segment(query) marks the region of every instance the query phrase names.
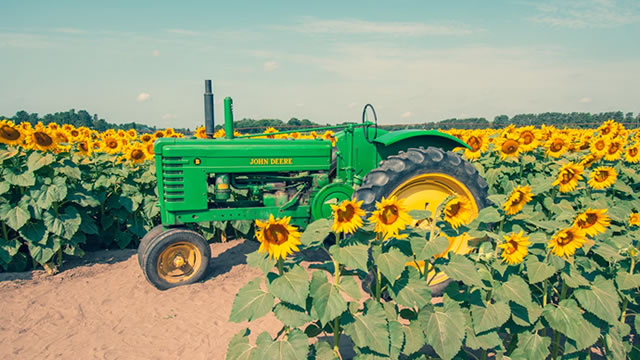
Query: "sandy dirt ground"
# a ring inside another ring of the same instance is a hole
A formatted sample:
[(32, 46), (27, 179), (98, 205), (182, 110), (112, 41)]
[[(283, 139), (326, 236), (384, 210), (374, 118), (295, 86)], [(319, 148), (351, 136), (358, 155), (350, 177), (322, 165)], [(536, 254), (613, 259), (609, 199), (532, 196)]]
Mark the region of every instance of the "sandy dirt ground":
[[(212, 245), (212, 259), (206, 281), (160, 292), (147, 282), (139, 267), (135, 250), (102, 251), (89, 253), (84, 260), (69, 261), (58, 275), (50, 276), (42, 271), (8, 274), (0, 274), (0, 359), (224, 359), (227, 347), (232, 336), (250, 324), (227, 322), (235, 295), (241, 287), (261, 273), (245, 264), (245, 255), (257, 249), (257, 243), (250, 241), (231, 241)], [(280, 328), (280, 322), (270, 314), (250, 323), (253, 338), (263, 331), (269, 331), (273, 336)]]

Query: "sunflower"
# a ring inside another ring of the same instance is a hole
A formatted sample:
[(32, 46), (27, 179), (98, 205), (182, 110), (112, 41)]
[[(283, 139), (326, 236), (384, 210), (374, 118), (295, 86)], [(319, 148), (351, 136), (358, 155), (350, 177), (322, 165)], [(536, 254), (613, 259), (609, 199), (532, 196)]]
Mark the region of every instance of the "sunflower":
[(131, 162), (131, 165), (143, 163), (147, 159), (147, 155), (144, 144), (138, 143), (134, 143), (134, 144), (124, 149), (124, 153), (123, 158)]
[(77, 144), (77, 149), (80, 154), (86, 156), (90, 156), (93, 152), (94, 150), (91, 139), (85, 139), (80, 141)]
[(153, 142), (149, 142), (145, 144), (145, 148), (148, 158), (148, 159), (152, 159), (154, 156), (155, 155), (154, 150), (154, 144)]
[(332, 146), (335, 146), (336, 144), (336, 139), (334, 135), (334, 132), (330, 130), (327, 130), (321, 137), (321, 138), (326, 140), (330, 140), (332, 144)]
[(471, 202), (465, 197), (457, 196), (446, 204), (443, 212), (444, 214), (444, 220), (450, 224), (454, 229), (462, 225), (465, 225), (471, 222), (473, 217), (473, 210)]
[(224, 129), (222, 128), (218, 130), (213, 134), (214, 139), (215, 138), (222, 138), (226, 136), (226, 133)]
[(598, 156), (591, 153), (589, 153), (582, 158), (578, 164), (578, 165), (583, 167), (583, 169), (589, 168), (594, 163), (600, 160), (602, 158)]
[(332, 228), (333, 231), (337, 233), (341, 232), (345, 233), (352, 234), (363, 225), (362, 216), (365, 216), (365, 211), (360, 208), (363, 201), (358, 202), (354, 199), (352, 200), (345, 200), (339, 205), (330, 205), (333, 211), (334, 222)]
[(67, 132), (71, 131), (72, 130), (76, 128), (73, 125), (69, 124), (63, 124), (62, 127), (63, 130)]
[(625, 160), (629, 163), (636, 163), (640, 162), (640, 143), (635, 143), (631, 145), (630, 145), (626, 148), (624, 152), (624, 156)]
[(528, 247), (531, 243), (529, 241), (529, 237), (523, 236), (523, 231), (521, 230), (519, 234), (514, 233), (503, 236), (506, 242), (497, 246), (503, 249), (502, 255), (503, 261), (511, 265), (515, 265), (521, 263), (526, 255), (528, 254)]
[(464, 149), (464, 156), (468, 159), (472, 160), (480, 158), (480, 156), (488, 150), (489, 143), (486, 138), (483, 134), (477, 131), (473, 131), (466, 139), (466, 143), (472, 148), (470, 149)]
[(595, 236), (598, 234), (605, 232), (605, 228), (609, 226), (611, 220), (606, 213), (608, 209), (594, 209), (588, 208), (587, 210), (577, 216), (574, 222), (573, 226), (581, 229), (585, 232), (587, 236)]
[(616, 138), (609, 141), (607, 145), (607, 149), (605, 154), (604, 159), (608, 161), (615, 161), (621, 158), (624, 151), (624, 147), (625, 143), (623, 139)]
[(169, 137), (173, 136), (176, 133), (174, 129), (172, 128), (166, 128), (164, 131), (165, 135)]
[(493, 140), (500, 154), (500, 159), (504, 160), (509, 157), (510, 158), (517, 158), (522, 150), (521, 145), (517, 137), (514, 137), (511, 133)]
[(196, 138), (205, 139), (207, 138), (206, 134), (206, 130), (204, 126), (200, 126), (202, 127), (198, 127), (195, 132), (195, 136)]
[(262, 222), (256, 219), (256, 224), (258, 228), (256, 232), (256, 237), (261, 244), (258, 250), (259, 253), (267, 252), (272, 259), (283, 259), (294, 252), (300, 251), (297, 246), (301, 244), (300, 239), (301, 234), (298, 232), (297, 228), (289, 224), (291, 216), (276, 220), (271, 213), (268, 221)]
[(130, 140), (135, 140), (137, 137), (137, 133), (135, 129), (130, 129), (126, 131), (126, 137)]
[(60, 127), (57, 123), (53, 122), (52, 122), (48, 124), (47, 127), (49, 130), (53, 130), (54, 131), (59, 129)]
[(586, 233), (582, 229), (575, 227), (571, 227), (566, 229), (562, 230), (555, 234), (549, 242), (548, 246), (553, 254), (560, 257), (568, 257), (573, 255), (577, 249), (582, 247), (586, 240)]
[(599, 167), (590, 173), (590, 179), (587, 183), (594, 189), (604, 189), (610, 187), (616, 181), (617, 175), (616, 170), (612, 167)]
[(296, 139), (300, 138), (301, 136), (300, 132), (293, 132), (288, 135), (289, 138)]
[(632, 226), (640, 226), (640, 213), (631, 213), (629, 217), (629, 225)]
[(70, 129), (72, 130), (67, 131), (67, 135), (72, 143), (76, 143), (80, 141), (84, 138), (83, 134), (81, 130), (76, 128)]
[(26, 131), (20, 127), (14, 126), (9, 122), (3, 122), (4, 123), (0, 123), (0, 143), (8, 145), (17, 145), (21, 144), (24, 140), (26, 136), (25, 135)]
[(521, 143), (521, 147), (523, 152), (528, 152), (533, 150), (537, 148), (539, 144), (539, 139), (538, 131), (536, 131), (534, 126), (527, 126), (519, 129), (519, 142)]
[(102, 150), (107, 153), (111, 154), (115, 154), (121, 152), (121, 144), (116, 137), (112, 136), (108, 136), (104, 138), (103, 137), (102, 146), (103, 144)]
[(574, 164), (573, 162), (569, 162), (561, 167), (556, 180), (551, 185), (558, 185), (560, 192), (568, 192), (572, 191), (577, 187), (578, 181), (583, 179), (582, 173), (583, 175), (584, 169), (578, 164)]
[(144, 134), (139, 137), (139, 139), (144, 143), (149, 143), (150, 141), (152, 144), (155, 139), (155, 137), (151, 134)]
[(278, 130), (272, 127), (267, 127), (263, 134), (267, 135), (267, 138), (275, 138), (275, 135), (268, 135), (270, 134), (277, 133), (278, 131)]
[(65, 130), (61, 129), (54, 131), (53, 134), (58, 144), (58, 146), (61, 150), (65, 151), (69, 151), (71, 142), (70, 137)]
[(161, 138), (166, 136), (164, 132), (162, 130), (158, 130), (152, 135), (156, 138)]
[(532, 200), (533, 196), (531, 192), (532, 189), (531, 186), (519, 186), (514, 189), (505, 203), (503, 207), (506, 214), (513, 215), (521, 211), (525, 204)]
[(599, 127), (597, 129), (599, 135), (602, 136), (606, 136), (610, 137), (614, 135), (617, 131), (618, 128), (616, 123), (613, 119), (609, 119)]
[(547, 147), (546, 154), (549, 156), (556, 158), (558, 158), (568, 150), (570, 146), (570, 140), (567, 136), (560, 132), (551, 135), (545, 146)]
[(57, 148), (57, 143), (54, 136), (53, 132), (49, 129), (42, 126), (37, 126), (27, 139), (30, 148), (37, 150), (44, 151), (53, 150)]
[(398, 199), (394, 196), (387, 199), (383, 195), (381, 202), (376, 202), (376, 209), (368, 219), (371, 222), (375, 224), (375, 232), (383, 235), (385, 240), (391, 237), (398, 237), (399, 231), (405, 229), (406, 226), (411, 224), (413, 220), (408, 213), (408, 209), (404, 205), (402, 199)]

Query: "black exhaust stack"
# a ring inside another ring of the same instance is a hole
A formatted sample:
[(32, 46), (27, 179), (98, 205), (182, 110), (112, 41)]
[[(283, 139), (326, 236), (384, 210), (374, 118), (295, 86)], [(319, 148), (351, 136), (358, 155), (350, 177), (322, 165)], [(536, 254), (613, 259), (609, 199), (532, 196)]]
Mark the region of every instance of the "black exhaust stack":
[(211, 84), (211, 80), (205, 80), (205, 86), (204, 101), (205, 109), (204, 107), (205, 117), (205, 131), (207, 138), (213, 138), (214, 130), (214, 97), (212, 91)]

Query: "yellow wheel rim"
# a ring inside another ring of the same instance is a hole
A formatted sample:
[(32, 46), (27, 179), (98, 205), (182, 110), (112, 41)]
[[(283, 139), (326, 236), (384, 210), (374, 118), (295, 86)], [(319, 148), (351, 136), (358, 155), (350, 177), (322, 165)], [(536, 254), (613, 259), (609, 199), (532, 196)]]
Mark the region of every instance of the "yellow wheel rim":
[[(397, 187), (390, 195), (404, 200), (405, 206), (410, 210), (428, 210), (433, 213), (442, 202), (449, 196), (455, 194), (467, 198), (472, 205), (474, 219), (478, 214), (478, 206), (471, 192), (463, 183), (451, 176), (439, 173), (427, 173), (412, 178)], [(447, 237), (449, 240), (449, 247), (444, 253), (437, 256), (445, 256), (448, 252), (452, 251), (459, 254), (466, 254), (471, 250), (468, 245), (468, 241), (470, 238), (466, 232), (460, 236), (454, 237)], [(443, 282), (449, 278), (443, 273), (436, 274), (429, 264), (428, 275), (428, 279), (431, 279), (430, 285), (435, 285)], [(412, 262), (406, 265), (416, 265)], [(425, 264), (419, 264), (422, 268)]]
[(202, 264), (202, 255), (198, 248), (193, 244), (188, 242), (178, 242), (168, 246), (159, 256), (157, 262), (157, 270), (160, 278), (170, 283), (176, 283), (188, 280), (195, 275)]

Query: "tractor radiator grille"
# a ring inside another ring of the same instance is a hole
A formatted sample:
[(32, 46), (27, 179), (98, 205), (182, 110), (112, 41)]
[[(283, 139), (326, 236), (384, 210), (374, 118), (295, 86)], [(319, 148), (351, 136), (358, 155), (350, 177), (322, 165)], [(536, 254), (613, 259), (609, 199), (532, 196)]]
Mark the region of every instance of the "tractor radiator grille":
[(180, 157), (162, 157), (162, 167), (163, 169), (162, 173), (164, 198), (166, 202), (184, 202), (184, 177), (182, 167), (187, 161)]

